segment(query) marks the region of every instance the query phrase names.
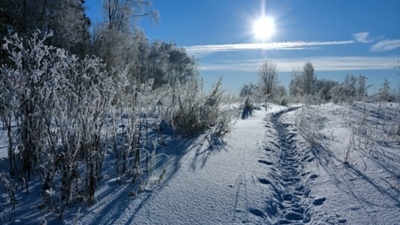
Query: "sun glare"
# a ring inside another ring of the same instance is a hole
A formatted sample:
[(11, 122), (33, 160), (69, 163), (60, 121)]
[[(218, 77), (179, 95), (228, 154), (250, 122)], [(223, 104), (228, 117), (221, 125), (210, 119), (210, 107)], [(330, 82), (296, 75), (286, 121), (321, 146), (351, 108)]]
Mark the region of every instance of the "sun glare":
[(253, 31), (256, 38), (263, 40), (263, 41), (268, 39), (271, 38), (275, 31), (275, 26), (274, 21), (272, 18), (268, 17), (262, 17), (255, 21), (253, 25)]

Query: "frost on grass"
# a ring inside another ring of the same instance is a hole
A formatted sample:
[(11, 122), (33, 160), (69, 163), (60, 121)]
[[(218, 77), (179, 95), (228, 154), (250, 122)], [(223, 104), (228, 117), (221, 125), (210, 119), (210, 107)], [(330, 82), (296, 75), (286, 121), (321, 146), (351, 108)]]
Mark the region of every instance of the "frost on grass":
[[(22, 205), (15, 201), (15, 196), (24, 192), (29, 195), (39, 193), (41, 201), (32, 206), (39, 210), (52, 212), (52, 215), (61, 219), (68, 210), (77, 206), (92, 206), (97, 203), (96, 190), (109, 180), (115, 179), (122, 185), (131, 185), (130, 196), (162, 182), (168, 168), (170, 156), (158, 151), (173, 138), (181, 134), (190, 135), (199, 135), (206, 132), (210, 145), (218, 144), (229, 130), (231, 118), (229, 108), (224, 108), (221, 102), (223, 93), (220, 80), (208, 94), (203, 94), (198, 81), (180, 82), (175, 86), (154, 87), (154, 78), (136, 84), (130, 78), (129, 70), (110, 70), (95, 56), (80, 58), (70, 54), (65, 50), (46, 45), (46, 39), (52, 34), (42, 34), (37, 32), (28, 40), (24, 40), (16, 34), (6, 39), (3, 49), (9, 56), (9, 63), (1, 65), (0, 100), (0, 114), (3, 127), (7, 161), (1, 169), (6, 171), (2, 176), (2, 185), (8, 193), (8, 201), (1, 213), (13, 212), (12, 220), (18, 217), (18, 209), (25, 210)], [(165, 127), (171, 127), (172, 133), (165, 133)]]

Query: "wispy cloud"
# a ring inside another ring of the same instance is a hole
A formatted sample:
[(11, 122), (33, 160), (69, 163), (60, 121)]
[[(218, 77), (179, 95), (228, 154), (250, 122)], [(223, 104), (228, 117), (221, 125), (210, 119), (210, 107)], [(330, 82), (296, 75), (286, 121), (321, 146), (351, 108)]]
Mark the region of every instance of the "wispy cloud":
[(356, 41), (363, 43), (368, 43), (372, 41), (373, 40), (369, 39), (368, 40), (369, 32), (362, 32), (360, 33), (354, 33), (353, 36)]
[[(316, 71), (344, 71), (367, 70), (389, 69), (393, 69), (397, 64), (398, 59), (400, 56), (382, 57), (367, 57), (351, 56), (345, 57), (328, 56), (324, 57), (302, 58), (275, 58), (269, 59), (273, 62), (276, 63), (277, 67), (280, 72), (290, 72), (296, 69), (301, 69), (306, 62), (311, 62), (313, 65)], [(257, 72), (259, 67), (264, 59), (250, 59), (248, 60), (225, 60), (213, 64), (205, 63), (200, 65), (202, 71), (232, 71), (253, 72)]]
[(314, 48), (323, 46), (342, 45), (351, 44), (355, 42), (354, 40), (347, 40), (345, 41), (303, 41), (283, 42), (261, 43), (254, 43), (232, 44), (208, 45), (202, 45), (188, 46), (184, 47), (189, 54), (198, 55), (204, 55), (216, 52), (236, 51), (249, 50), (294, 50)]
[(395, 49), (400, 48), (400, 39), (387, 39), (378, 42), (372, 46), (371, 45), (370, 51), (375, 52), (379, 52), (390, 51)]

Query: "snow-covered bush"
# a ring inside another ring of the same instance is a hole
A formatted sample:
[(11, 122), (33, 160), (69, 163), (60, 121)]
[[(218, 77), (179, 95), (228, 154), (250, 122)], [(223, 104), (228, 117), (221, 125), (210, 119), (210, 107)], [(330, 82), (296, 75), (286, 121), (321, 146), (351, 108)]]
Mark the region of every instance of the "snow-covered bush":
[(338, 85), (333, 87), (329, 92), (329, 95), (333, 102), (336, 103), (341, 103), (347, 101), (352, 95), (353, 97), (353, 91), (348, 86), (341, 84), (343, 85)]
[[(45, 34), (41, 39), (39, 33), (35, 33), (31, 39), (25, 41), (16, 35), (9, 38), (3, 48), (9, 54), (13, 64), (9, 65), (3, 65), (1, 69), (3, 87), (0, 93), (2, 101), (2, 118), (8, 130), (10, 171), (25, 180), (31, 179), (33, 173), (39, 173), (42, 183), (42, 188), (44, 195), (49, 190), (54, 189), (61, 200), (55, 210), (62, 215), (64, 208), (80, 193), (84, 193), (86, 202), (92, 202), (97, 180), (100, 176), (101, 166), (105, 151), (101, 136), (104, 120), (111, 105), (115, 89), (115, 83), (98, 58), (94, 57), (78, 58), (61, 49), (45, 45), (45, 40), (52, 34)], [(16, 131), (11, 131), (11, 124), (13, 120), (17, 125)], [(16, 165), (19, 157), (21, 166)], [(60, 183), (52, 181), (60, 179)]]
[(323, 124), (325, 119), (323, 115), (322, 115), (318, 112), (319, 106), (307, 105), (305, 105), (300, 109), (296, 111), (295, 123), (300, 132), (303, 137), (310, 145), (310, 146), (314, 146), (318, 145), (320, 140), (323, 140), (323, 136), (321, 135), (320, 131), (323, 126)]
[(171, 124), (174, 130), (178, 134), (189, 136), (197, 135), (211, 128), (215, 131), (214, 134), (223, 135), (228, 129), (232, 115), (227, 111), (230, 111), (229, 107), (223, 107), (221, 102), (224, 93), (222, 89), (222, 78), (210, 89), (209, 93), (205, 94), (202, 92), (200, 82), (195, 80), (184, 83), (179, 82), (168, 90), (171, 94), (171, 96), (164, 105), (164, 109), (168, 113), (164, 113), (165, 119), (167, 121)]

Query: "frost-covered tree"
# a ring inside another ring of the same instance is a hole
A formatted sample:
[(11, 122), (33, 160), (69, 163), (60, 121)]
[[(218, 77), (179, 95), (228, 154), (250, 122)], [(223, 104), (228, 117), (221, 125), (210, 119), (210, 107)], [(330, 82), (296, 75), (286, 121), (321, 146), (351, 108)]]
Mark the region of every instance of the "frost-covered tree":
[(168, 43), (160, 41), (154, 41), (150, 46), (150, 50), (147, 61), (148, 65), (148, 77), (154, 79), (155, 88), (159, 87), (166, 84), (174, 86), (175, 83), (179, 82), (183, 83), (198, 79), (197, 78), (198, 76), (197, 59), (188, 55), (184, 48), (179, 47), (178, 48), (174, 42)]
[(364, 76), (360, 75), (358, 78), (358, 83), (357, 92), (359, 99), (363, 100), (365, 96), (366, 98), (367, 93), (366, 80), (367, 78)]
[(390, 86), (390, 82), (386, 79), (385, 80), (382, 87), (379, 91), (378, 96), (379, 94), (379, 99), (385, 101), (393, 101), (395, 98), (393, 94)]
[(241, 89), (239, 95), (242, 97), (247, 97), (255, 95), (259, 88), (255, 84), (251, 83), (249, 84), (244, 84)]
[(328, 94), (330, 98), (335, 103), (339, 103), (351, 101), (352, 99), (353, 90), (347, 85), (343, 84), (339, 84), (341, 85), (337, 85), (331, 88)]
[(357, 94), (357, 90), (356, 86), (357, 82), (357, 78), (353, 75), (351, 75), (347, 74), (343, 84), (344, 85), (346, 86), (349, 91), (350, 89), (349, 97), (355, 97)]
[(356, 83), (355, 81), (356, 79), (354, 75), (347, 74), (344, 81), (344, 85), (346, 85), (353, 89), (354, 89)]
[(315, 78), (314, 68), (311, 62), (307, 62), (303, 67), (303, 71), (295, 71), (294, 73), (294, 77), (291, 81), (289, 85), (289, 92), (291, 96), (302, 96), (313, 95), (317, 92), (315, 84), (316, 84), (316, 76)]
[(318, 94), (320, 98), (326, 101), (327, 101), (331, 100), (330, 91), (332, 88), (339, 84), (338, 82), (330, 80), (323, 79), (321, 80), (316, 80), (315, 82), (315, 86), (316, 94)]
[(147, 71), (147, 66), (146, 61), (148, 57), (149, 45), (146, 37), (143, 31), (137, 26), (137, 22), (142, 18), (148, 18), (155, 21), (158, 17), (158, 12), (152, 8), (151, 0), (103, 0), (104, 18), (103, 22), (95, 26), (93, 37), (94, 42), (93, 51), (95, 54), (103, 59), (108, 69), (112, 68), (121, 71), (127, 68), (130, 72), (131, 76), (130, 80), (146, 82), (149, 77)]
[(141, 18), (157, 19), (158, 12), (152, 9), (150, 1), (134, 0), (104, 0), (103, 3), (105, 18), (104, 22), (96, 26), (94, 34), (94, 53), (103, 59), (108, 69), (123, 70), (128, 69), (129, 73), (129, 80), (131, 84), (136, 83), (144, 83), (153, 78), (153, 88), (157, 88), (163, 85), (175, 85), (178, 81), (183, 83), (197, 77), (197, 60), (187, 54), (184, 48), (177, 47), (175, 43), (171, 42), (154, 41), (153, 43), (149, 43), (146, 36), (142, 30), (138, 28), (137, 21)]
[(346, 75), (344, 82), (340, 84), (336, 82), (335, 86), (331, 86), (331, 90), (329, 90), (328, 94), (329, 98), (336, 102), (350, 102), (354, 100), (363, 100), (366, 96), (368, 87), (366, 87), (366, 77), (361, 75), (357, 77), (353, 75)]
[(140, 53), (136, 52), (138, 38), (143, 33), (137, 28), (137, 23), (140, 19), (146, 17), (157, 21), (158, 16), (158, 12), (151, 8), (152, 4), (150, 0), (103, 0), (104, 21), (96, 26), (93, 38), (94, 40), (94, 53), (102, 58), (105, 62), (108, 68), (115, 68), (122, 69), (132, 62), (135, 64), (136, 58), (140, 57)]

